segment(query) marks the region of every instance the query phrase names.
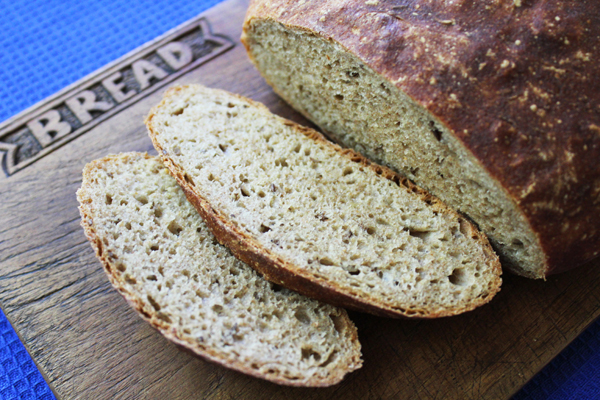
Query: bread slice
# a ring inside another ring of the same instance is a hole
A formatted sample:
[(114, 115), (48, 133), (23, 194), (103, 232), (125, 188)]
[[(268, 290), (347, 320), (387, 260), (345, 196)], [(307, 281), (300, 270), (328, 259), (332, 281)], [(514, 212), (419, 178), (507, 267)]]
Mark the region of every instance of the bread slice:
[[(600, 163), (600, 114), (595, 105), (600, 103), (599, 65), (584, 55), (597, 54), (600, 18), (593, 2), (577, 8), (562, 7), (559, 2), (533, 2), (521, 8), (521, 1), (455, 3), (415, 1), (401, 4), (388, 1), (331, 0), (300, 2), (281, 0), (252, 0), (245, 20), (242, 39), (254, 64), (276, 92), (336, 141), (404, 175), (451, 206), (469, 216), (486, 233), (507, 270), (532, 278), (540, 278), (580, 265), (600, 254)], [(584, 26), (587, 34), (567, 39), (563, 32), (574, 32)], [(539, 21), (561, 21), (560, 25), (539, 27)]]
[(226, 248), (218, 244), (196, 211), (186, 199), (182, 191), (157, 158), (136, 152), (103, 158), (88, 164), (84, 169), (82, 186), (77, 193), (85, 233), (105, 268), (112, 284), (139, 313), (168, 339), (208, 360), (247, 374), (281, 384), (295, 386), (328, 386), (337, 383), (348, 373), (361, 367), (360, 350), (356, 329), (344, 310), (310, 299), (267, 282), (253, 270), (232, 256)]
[(460, 314), (487, 302), (500, 290), (500, 263), (485, 237), (468, 221), (422, 190), (388, 169), (372, 164), (357, 153), (343, 149), (325, 140), (319, 133), (273, 115), (262, 105), (233, 94), (197, 86), (170, 88), (160, 104), (151, 111), (146, 121), (151, 138), (163, 161), (207, 223), (219, 241), (229, 247), (236, 256), (262, 273), (267, 279), (309, 296), (340, 305), (380, 315), (430, 318)]

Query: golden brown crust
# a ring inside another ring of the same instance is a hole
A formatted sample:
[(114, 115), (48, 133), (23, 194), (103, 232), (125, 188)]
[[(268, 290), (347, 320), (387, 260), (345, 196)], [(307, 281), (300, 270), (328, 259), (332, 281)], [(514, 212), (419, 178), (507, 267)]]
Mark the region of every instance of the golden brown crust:
[[(435, 318), (456, 315), (473, 309), (489, 302), (500, 289), (501, 283), (501, 267), (498, 258), (491, 248), (488, 239), (469, 220), (465, 221), (471, 235), (485, 250), (488, 263), (497, 278), (490, 283), (491, 289), (488, 295), (468, 305), (436, 312), (424, 309), (409, 309), (395, 308), (370, 299), (361, 298), (358, 294), (350, 293), (332, 283), (316, 277), (299, 267), (273, 253), (259, 244), (258, 240), (229, 221), (227, 217), (213, 208), (207, 200), (196, 190), (193, 181), (185, 178), (186, 174), (183, 168), (174, 161), (156, 138), (157, 132), (154, 128), (152, 121), (156, 112), (169, 98), (186, 87), (172, 87), (165, 94), (161, 103), (152, 109), (145, 121), (149, 131), (149, 135), (164, 164), (182, 188), (188, 199), (195, 207), (206, 222), (213, 234), (220, 243), (228, 247), (235, 256), (259, 272), (268, 280), (313, 298), (335, 305), (386, 317)], [(376, 164), (351, 149), (344, 149), (330, 142), (319, 132), (278, 117), (286, 125), (304, 135), (333, 149), (348, 159), (372, 170), (377, 174), (419, 195), (423, 201), (429, 204), (439, 213), (454, 214), (457, 219), (461, 217), (438, 199), (390, 169)], [(264, 105), (235, 94), (238, 98), (270, 113)]]
[[(177, 329), (158, 317), (155, 309), (142, 300), (135, 294), (127, 290), (127, 286), (120, 274), (116, 274), (116, 266), (104, 246), (94, 227), (93, 216), (93, 207), (92, 200), (86, 196), (85, 184), (92, 179), (91, 175), (92, 171), (113, 158), (122, 156), (108, 156), (85, 165), (83, 173), (83, 181), (82, 186), (77, 193), (77, 197), (80, 204), (81, 225), (87, 238), (90, 242), (112, 285), (139, 314), (147, 322), (169, 340), (194, 355), (216, 364), (248, 375), (267, 380), (281, 385), (309, 387), (325, 387), (337, 384), (344, 378), (346, 371), (331, 371), (339, 373), (335, 375), (330, 375), (326, 381), (315, 377), (302, 381), (285, 379), (279, 375), (273, 374), (265, 375), (241, 362), (225, 360), (210, 348), (202, 347), (196, 342), (192, 342), (182, 337)], [(355, 348), (359, 349), (353, 353), (360, 354), (360, 346), (356, 327), (350, 319), (345, 310), (340, 309), (340, 317), (346, 327), (344, 331)], [(129, 156), (133, 157), (154, 158), (144, 153), (130, 153)], [(363, 365), (358, 355), (352, 362), (356, 369)]]
[(594, 2), (543, 0), (493, 2), (487, 1), (476, 2), (458, 1), (452, 4), (423, 0), (419, 2), (338, 0), (322, 2), (302, 2), (253, 0), (247, 14), (245, 31), (254, 19), (269, 19), (337, 42), (411, 97), (445, 125), (465, 146), (508, 193), (526, 217), (537, 235), (546, 255), (548, 274), (569, 269), (597, 256), (600, 248), (600, 229), (597, 222), (600, 217), (600, 81), (600, 66), (593, 58), (600, 50), (600, 15)]

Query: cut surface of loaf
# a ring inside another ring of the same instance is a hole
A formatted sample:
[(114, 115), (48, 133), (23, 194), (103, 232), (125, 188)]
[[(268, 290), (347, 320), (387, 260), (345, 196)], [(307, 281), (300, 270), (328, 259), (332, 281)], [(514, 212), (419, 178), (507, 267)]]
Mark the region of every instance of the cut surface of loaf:
[[(600, 232), (597, 222), (600, 215), (600, 168), (597, 162), (600, 150), (600, 115), (588, 105), (598, 103), (598, 64), (582, 60), (581, 55), (597, 53), (598, 16), (591, 3), (570, 7), (559, 1), (532, 1), (522, 7), (520, 2), (474, 2), (448, 7), (443, 3), (382, 1), (330, 0), (319, 2), (292, 2), (281, 0), (253, 0), (247, 14), (242, 39), (254, 64), (277, 93), (301, 113), (321, 127), (333, 139), (402, 174), (473, 219), (487, 235), (508, 270), (535, 279), (576, 266), (600, 254)], [(587, 35), (558, 40), (584, 28)], [(560, 28), (551, 24), (540, 26), (539, 21), (561, 21)]]
[(372, 164), (358, 154), (328, 142), (318, 133), (271, 114), (263, 105), (226, 92), (195, 85), (170, 89), (160, 104), (152, 110), (146, 121), (152, 140), (162, 159), (205, 219), (219, 241), (231, 248), (234, 254), (261, 272), (270, 280), (319, 299), (380, 315), (430, 318), (458, 314), (488, 302), (500, 288), (500, 265), (487, 240), (471, 223), (419, 188), (387, 169)]
[(112, 284), (139, 313), (168, 339), (211, 361), (247, 374), (285, 385), (300, 386), (328, 386), (339, 382), (344, 375), (361, 367), (360, 350), (356, 329), (344, 310), (313, 300), (268, 282), (252, 269), (238, 260), (224, 247), (218, 244), (202, 219), (158, 158), (138, 153), (127, 153), (98, 160), (85, 166), (82, 185), (77, 194), (84, 229), (107, 273)]

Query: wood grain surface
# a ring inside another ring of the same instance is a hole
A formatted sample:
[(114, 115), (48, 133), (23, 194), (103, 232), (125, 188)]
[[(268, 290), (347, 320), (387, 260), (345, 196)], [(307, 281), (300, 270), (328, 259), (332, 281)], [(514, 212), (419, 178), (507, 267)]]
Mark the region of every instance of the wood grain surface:
[[(246, 0), (229, 0), (203, 14), (224, 47), (230, 37), (236, 44), (190, 68), (162, 68), (168, 75), (141, 68), (136, 76), (139, 91), (126, 99), (103, 99), (114, 106), (88, 110), (93, 120), (88, 122), (80, 109), (78, 114), (84, 121), (68, 120), (69, 110), (60, 108), (66, 100), (87, 89), (100, 96), (102, 80), (120, 71), (126, 83), (131, 64), (141, 57), (153, 62), (155, 49), (181, 36), (177, 31), (66, 89), (48, 101), (34, 107), (0, 126), (0, 150), (5, 150), (4, 171), (10, 175), (0, 174), (0, 304), (59, 399), (135, 399), (349, 399), (412, 398), (501, 399), (510, 397), (593, 321), (600, 315), (600, 260), (565, 274), (552, 277), (543, 282), (506, 275), (502, 291), (490, 304), (465, 315), (432, 321), (390, 320), (352, 312), (363, 347), (364, 367), (333, 388), (311, 389), (281, 387), (210, 364), (177, 349), (138, 317), (109, 283), (81, 229), (75, 194), (81, 182), (81, 171), (85, 163), (108, 154), (132, 150), (154, 152), (142, 121), (152, 105), (158, 102), (167, 84), (196, 82), (236, 92), (265, 103), (272, 111), (301, 123), (307, 123), (275, 95), (250, 64), (239, 41)], [(61, 126), (44, 138), (32, 121), (55, 107), (71, 125), (71, 129)], [(140, 79), (149, 78), (144, 89)]]

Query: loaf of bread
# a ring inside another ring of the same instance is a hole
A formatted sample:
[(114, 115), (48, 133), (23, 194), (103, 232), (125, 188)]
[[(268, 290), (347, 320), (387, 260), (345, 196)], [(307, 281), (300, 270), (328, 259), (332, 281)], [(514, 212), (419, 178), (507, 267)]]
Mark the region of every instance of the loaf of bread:
[(139, 313), (168, 339), (206, 359), (241, 372), (280, 384), (296, 386), (328, 386), (339, 382), (344, 375), (361, 367), (360, 350), (356, 329), (344, 310), (321, 303), (267, 282), (252, 269), (238, 260), (223, 246), (219, 245), (175, 181), (156, 157), (134, 152), (100, 159), (87, 165), (84, 170), (82, 188), (77, 192), (83, 228), (114, 286)]
[(332, 144), (317, 132), (271, 114), (263, 105), (229, 93), (195, 85), (170, 89), (160, 104), (152, 110), (146, 121), (154, 145), (164, 162), (221, 243), (229, 247), (236, 256), (258, 270), (269, 280), (314, 298), (379, 315), (429, 318), (459, 314), (488, 302), (500, 288), (500, 264), (485, 236), (469, 222), (435, 198), (388, 169), (372, 164), (359, 154)]
[(298, 2), (279, 0), (253, 0), (247, 14), (242, 38), (252, 61), (278, 94), (337, 141), (402, 174), (473, 219), (488, 236), (506, 268), (533, 279), (569, 269), (597, 256), (600, 251), (600, 65), (594, 57), (600, 52), (600, 14), (595, 2), (546, 0), (423, 2), (337, 0)]

